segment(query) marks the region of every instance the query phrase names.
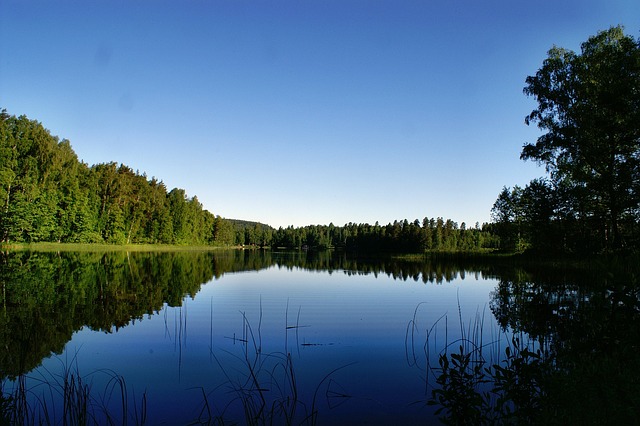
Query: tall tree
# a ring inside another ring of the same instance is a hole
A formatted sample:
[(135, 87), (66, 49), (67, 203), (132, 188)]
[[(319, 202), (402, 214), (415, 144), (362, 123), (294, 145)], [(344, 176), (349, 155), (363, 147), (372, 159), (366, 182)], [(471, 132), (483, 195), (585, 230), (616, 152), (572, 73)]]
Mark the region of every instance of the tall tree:
[(535, 143), (524, 144), (520, 159), (530, 159), (543, 164), (556, 182), (571, 190), (577, 201), (582, 220), (596, 223), (600, 229), (605, 246), (610, 249), (620, 247), (623, 242), (620, 234), (621, 222), (638, 220), (640, 195), (640, 43), (624, 33), (622, 27), (613, 27), (590, 38), (582, 44), (580, 53), (553, 46), (538, 73), (527, 78), (524, 93), (537, 99), (538, 105), (526, 119), (526, 124), (535, 123), (545, 132)]
[(504, 187), (493, 206), (491, 212), (492, 217), (496, 225), (496, 233), (500, 237), (502, 249), (510, 251), (522, 251), (527, 247), (527, 243), (524, 237), (524, 224), (526, 212), (523, 201), (523, 189), (517, 185), (512, 189)]

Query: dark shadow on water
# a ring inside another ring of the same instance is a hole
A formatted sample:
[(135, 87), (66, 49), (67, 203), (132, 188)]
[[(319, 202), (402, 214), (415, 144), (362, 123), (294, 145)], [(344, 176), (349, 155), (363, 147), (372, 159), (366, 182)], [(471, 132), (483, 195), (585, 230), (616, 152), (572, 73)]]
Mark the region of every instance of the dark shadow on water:
[[(431, 346), (435, 351), (425, 351), (425, 356), (435, 353), (435, 357), (426, 360), (423, 372), (427, 386), (426, 402), (438, 408), (437, 414), (446, 424), (594, 424), (637, 424), (640, 416), (640, 288), (633, 275), (618, 275), (608, 272), (596, 277), (593, 271), (527, 271), (520, 269), (505, 272), (493, 293), (490, 307), (503, 332), (511, 336), (505, 348), (496, 348), (497, 340), (484, 343), (481, 333), (469, 334), (454, 342), (437, 338), (437, 329), (446, 318), (421, 329), (426, 332), (425, 348)], [(407, 347), (408, 361), (418, 366), (417, 315), (415, 313), (407, 332)], [(469, 326), (470, 331), (482, 328), (476, 324)]]

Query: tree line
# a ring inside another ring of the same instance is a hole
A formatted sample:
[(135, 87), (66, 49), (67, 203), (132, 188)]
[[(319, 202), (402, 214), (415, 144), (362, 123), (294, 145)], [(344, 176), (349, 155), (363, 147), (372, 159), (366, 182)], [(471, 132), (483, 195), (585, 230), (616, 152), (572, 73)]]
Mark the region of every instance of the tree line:
[(262, 223), (225, 219), (206, 211), (196, 197), (188, 197), (184, 189), (168, 190), (163, 182), (115, 162), (88, 165), (78, 160), (68, 140), (55, 138), (37, 121), (0, 112), (0, 242), (65, 242), (127, 244), (234, 245), (294, 248), (338, 248), (361, 251), (414, 252), (435, 251), (475, 251), (487, 248), (499, 248), (505, 251), (523, 251), (585, 253), (638, 249), (640, 245), (640, 41), (624, 34), (622, 27), (613, 27), (590, 38), (582, 44), (580, 53), (554, 46), (535, 75), (527, 77), (524, 93), (535, 98), (539, 105), (525, 119), (526, 124), (536, 124), (543, 132), (536, 142), (523, 145), (521, 159), (534, 161), (545, 166), (547, 176), (535, 179), (525, 186), (504, 187), (492, 208), (493, 223), (471, 227), (441, 218), (427, 218), (410, 222), (406, 219), (384, 225), (374, 224), (316, 225), (275, 229)]
[(188, 197), (184, 189), (175, 188), (169, 191), (163, 182), (140, 173), (123, 164), (112, 162), (89, 166), (78, 159), (68, 140), (55, 137), (40, 123), (23, 116), (10, 116), (4, 109), (0, 114), (0, 242), (59, 242), (129, 244), (135, 243), (208, 245), (213, 244), (234, 244), (235, 231), (230, 223), (204, 209), (196, 196)]
[(24, 243), (45, 242), (139, 244), (213, 245), (325, 249), (338, 248), (361, 251), (420, 252), (427, 250), (472, 251), (498, 245), (495, 236), (477, 224), (473, 229), (444, 218), (392, 222), (385, 226), (349, 223), (343, 226), (319, 225), (275, 229), (262, 223), (222, 218), (204, 209), (196, 196), (188, 197), (184, 189), (176, 188), (169, 190), (162, 181), (115, 162), (103, 163), (90, 166), (78, 159), (68, 140), (55, 137), (40, 123), (25, 116), (15, 117), (2, 110), (0, 116), (0, 241)]
[(464, 222), (459, 224), (450, 219), (424, 217), (422, 221), (417, 219), (411, 222), (406, 219), (382, 225), (377, 222), (373, 225), (366, 223), (349, 223), (339, 227), (331, 223), (327, 225), (310, 225), (299, 227), (289, 226), (285, 228), (281, 227), (277, 229), (261, 223), (229, 219), (228, 221), (234, 230), (235, 246), (268, 247), (299, 250), (304, 249), (318, 250), (335, 249), (362, 252), (420, 253), (427, 251), (459, 251), (470, 252), (497, 248), (501, 245), (490, 224), (482, 224), (476, 223), (474, 227), (467, 227)]
[(272, 246), (290, 248), (342, 248), (350, 251), (369, 252), (420, 253), (427, 251), (477, 251), (488, 248), (496, 248), (499, 244), (497, 239), (489, 230), (489, 226), (485, 225), (481, 228), (478, 222), (473, 228), (468, 228), (464, 222), (459, 225), (451, 219), (425, 217), (422, 221), (417, 219), (411, 222), (406, 219), (381, 226), (377, 221), (374, 225), (349, 223), (343, 226), (325, 225), (313, 225), (295, 228), (294, 227), (280, 228), (272, 233)]
[(536, 142), (523, 145), (520, 159), (533, 161), (545, 166), (547, 177), (535, 179), (525, 186), (504, 187), (491, 211), (503, 249), (520, 251), (528, 249), (543, 252), (590, 253), (637, 250), (640, 243), (640, 41), (624, 34), (623, 28), (618, 26), (601, 32), (582, 43), (580, 53), (554, 46), (537, 74), (527, 77), (524, 93), (536, 99), (538, 106), (525, 119), (526, 124), (536, 123), (543, 133)]

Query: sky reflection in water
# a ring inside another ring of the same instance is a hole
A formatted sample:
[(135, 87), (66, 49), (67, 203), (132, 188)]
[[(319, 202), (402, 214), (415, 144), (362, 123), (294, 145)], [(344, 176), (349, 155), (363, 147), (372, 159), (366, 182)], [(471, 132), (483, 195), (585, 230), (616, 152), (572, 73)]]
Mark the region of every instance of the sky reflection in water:
[[(409, 280), (396, 280), (385, 275), (350, 274), (345, 271), (317, 272), (273, 266), (262, 271), (227, 274), (204, 285), (194, 298), (187, 296), (180, 307), (164, 307), (161, 311), (111, 333), (97, 332), (85, 328), (74, 334), (61, 356), (44, 360), (43, 367), (51, 371), (58, 369), (61, 361), (76, 358), (81, 373), (111, 370), (124, 378), (129, 392), (139, 397), (146, 391), (149, 423), (181, 424), (196, 419), (204, 403), (203, 391), (215, 415), (223, 414), (227, 420), (244, 420), (239, 404), (226, 405), (233, 399), (229, 381), (239, 383), (249, 373), (241, 361), (245, 347), (241, 339), (247, 338), (249, 351), (272, 355), (271, 362), (291, 354), (300, 400), (310, 406), (319, 383), (324, 383), (317, 402), (320, 424), (334, 424), (337, 420), (385, 424), (392, 420), (406, 423), (423, 423), (432, 416), (423, 403), (426, 399), (423, 372), (407, 363), (405, 344), (407, 326), (416, 309), (420, 336), (416, 339), (421, 352), (427, 330), (443, 316), (447, 316), (447, 341), (452, 342), (460, 336), (459, 306), (462, 313), (462, 322), (467, 328), (477, 317), (482, 318), (485, 335), (496, 335), (497, 327), (489, 306), (490, 293), (496, 286), (496, 280), (477, 278), (471, 275), (440, 284)], [(92, 374), (93, 387), (101, 389), (109, 375)], [(444, 344), (444, 320), (440, 320), (440, 339)], [(244, 327), (243, 315), (249, 327)]]

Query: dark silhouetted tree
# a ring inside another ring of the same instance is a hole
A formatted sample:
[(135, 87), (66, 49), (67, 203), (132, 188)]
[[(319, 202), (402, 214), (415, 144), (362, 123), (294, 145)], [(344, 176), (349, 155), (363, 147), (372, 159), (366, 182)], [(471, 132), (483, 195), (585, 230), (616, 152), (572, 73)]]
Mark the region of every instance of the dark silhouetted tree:
[(624, 244), (621, 228), (630, 227), (638, 220), (640, 203), (640, 43), (624, 33), (622, 27), (613, 27), (590, 38), (582, 44), (580, 53), (553, 46), (538, 73), (527, 78), (524, 93), (535, 98), (539, 104), (526, 119), (527, 124), (536, 123), (544, 133), (536, 142), (524, 145), (521, 156), (524, 160), (533, 160), (545, 165), (556, 185), (562, 185), (575, 201), (574, 213), (584, 226), (589, 227), (605, 248), (614, 250)]

